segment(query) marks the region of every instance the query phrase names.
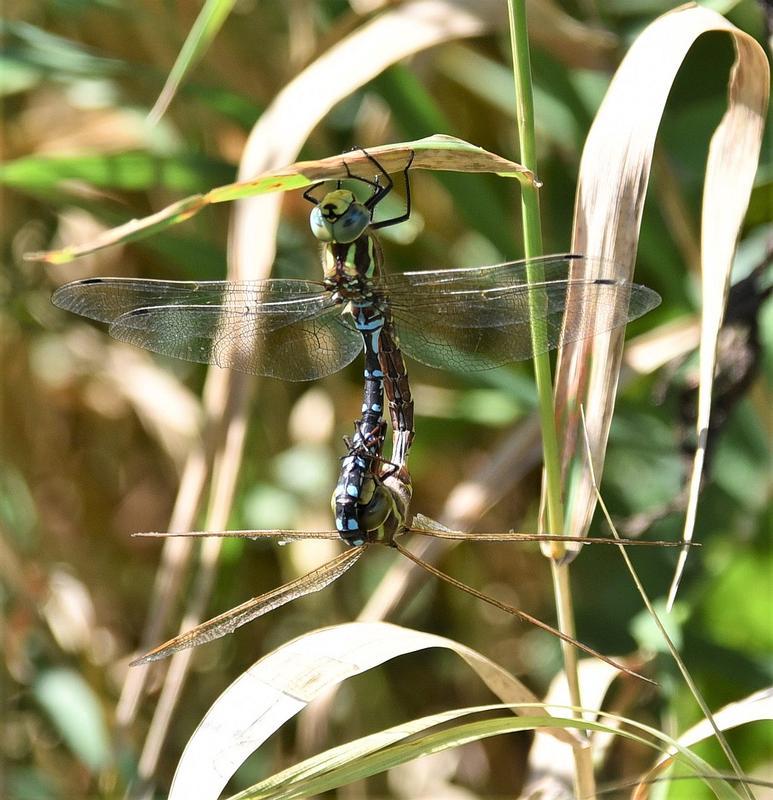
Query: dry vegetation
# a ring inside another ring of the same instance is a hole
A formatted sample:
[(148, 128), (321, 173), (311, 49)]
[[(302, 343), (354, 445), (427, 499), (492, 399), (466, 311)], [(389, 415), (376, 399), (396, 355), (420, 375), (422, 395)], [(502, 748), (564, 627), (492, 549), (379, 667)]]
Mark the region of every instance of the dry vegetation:
[[(107, 275), (178, 279), (317, 277), (316, 247), (300, 193), (211, 206), (184, 224), (59, 265), (23, 262), (23, 253), (88, 243), (106, 230), (200, 192), (297, 161), (444, 132), (517, 160), (505, 3), (238, 2), (155, 126), (147, 119), (201, 4), (19, 2), (7, 4), (0, 78), (4, 104), (0, 294), (0, 563), (3, 635), (0, 795), (17, 800), (121, 797), (146, 785), (165, 797), (181, 752), (213, 700), (252, 663), (298, 635), (365, 615), (455, 639), (505, 667), (542, 699), (562, 663), (558, 642), (451, 589), (409, 573), (407, 564), (389, 551), (375, 551), (326, 591), (289, 605), (198, 652), (170, 684), (161, 671), (128, 670), (131, 657), (174, 633), (191, 597), (205, 618), (313, 568), (339, 549), (320, 541), (282, 547), (238, 541), (194, 545), (129, 538), (134, 531), (245, 528), (327, 528), (342, 442), (360, 408), (359, 366), (310, 385), (253, 379), (159, 358), (109, 339), (104, 329), (60, 312), (48, 302), (53, 288), (75, 278)], [(672, 87), (658, 134), (638, 245), (635, 279), (663, 295), (661, 307), (632, 325), (600, 490), (621, 530), (663, 539), (682, 536), (694, 438), (701, 247), (701, 200), (710, 140), (725, 111), (733, 48), (730, 36), (709, 32), (690, 49)], [(737, 336), (721, 344), (716, 425), (694, 529), (703, 549), (691, 554), (668, 628), (710, 709), (717, 710), (771, 684), (771, 558), (769, 546), (769, 396), (773, 326), (769, 277), (771, 154), (766, 147), (751, 192), (728, 181), (720, 216), (732, 207), (742, 216), (732, 282), (759, 268), (756, 298), (739, 305)], [(537, 530), (540, 453), (530, 364), (468, 376), (411, 365), (419, 430), (411, 457), (415, 511), (483, 530)], [(529, 5), (544, 252), (564, 252), (572, 246), (573, 205), (585, 139), (615, 69), (642, 29), (673, 4), (566, 3)], [(606, 653), (627, 655), (661, 685), (655, 688), (584, 668), (584, 700), (676, 736), (704, 716), (670, 660), (615, 548), (587, 547), (570, 567), (579, 638)], [(345, 681), (335, 700), (282, 727), (227, 787), (235, 792), (310, 754), (422, 715), (496, 700), (467, 667), (440, 650), (422, 650)], [(412, 220), (383, 237), (389, 270), (484, 264), (523, 256), (518, 182), (490, 175), (416, 172)], [(426, 796), (441, 797), (447, 783), (480, 797), (514, 796), (548, 764), (556, 782), (566, 780), (568, 756), (541, 751), (523, 734), (482, 739), (357, 784), (341, 797), (412, 797), (427, 780)], [(430, 552), (444, 570), (546, 620), (555, 620), (548, 562), (535, 546), (478, 544)], [(637, 779), (654, 763), (653, 751), (622, 738), (599, 743), (607, 756), (597, 772), (599, 786)], [(746, 775), (771, 778), (770, 722), (750, 722), (729, 732), (729, 743)], [(675, 565), (674, 551), (635, 552), (636, 570), (662, 613)], [(757, 4), (728, 2), (727, 20), (762, 43), (767, 33)], [(706, 785), (675, 780), (669, 798), (713, 797)], [(717, 743), (696, 749), (716, 770), (731, 771)], [(747, 703), (724, 727), (771, 714)], [(150, 600), (163, 581), (174, 591), (168, 609)], [(159, 696), (175, 704), (169, 724), (160, 723)], [(755, 366), (740, 386), (733, 368), (744, 359)], [(722, 303), (721, 276), (711, 302)], [(590, 530), (605, 530), (598, 512)]]

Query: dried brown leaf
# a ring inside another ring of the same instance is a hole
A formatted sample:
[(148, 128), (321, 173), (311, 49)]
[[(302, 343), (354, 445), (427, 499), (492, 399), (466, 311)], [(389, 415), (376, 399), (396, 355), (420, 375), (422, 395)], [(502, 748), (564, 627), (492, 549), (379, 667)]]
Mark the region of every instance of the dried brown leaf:
[[(671, 85), (689, 49), (701, 34), (718, 30), (731, 34), (737, 58), (730, 75), (728, 110), (712, 138), (704, 194), (702, 255), (703, 269), (703, 328), (701, 340), (702, 375), (698, 430), (707, 428), (717, 335), (727, 291), (732, 257), (757, 165), (768, 93), (769, 71), (764, 52), (754, 40), (713, 11), (690, 4), (662, 16), (644, 30), (621, 63), (589, 133), (582, 159), (575, 211), (572, 250), (604, 259), (604, 265), (617, 265), (613, 273), (604, 270), (598, 276), (632, 279), (644, 200), (652, 162), (655, 139)], [(624, 330), (620, 329), (569, 346), (561, 352), (556, 383), (557, 418), (564, 444), (563, 457), (568, 501), (564, 531), (582, 536), (588, 529), (596, 501), (580, 433), (579, 406), (586, 408), (595, 474), (600, 475), (612, 415), (621, 359)], [(684, 540), (691, 539), (697, 495), (694, 495), (685, 527)], [(696, 489), (704, 457), (701, 449), (696, 457), (693, 485)]]
[[(300, 637), (284, 645), (259, 661), (237, 679), (215, 702), (189, 741), (179, 763), (171, 789), (170, 798), (217, 797), (231, 776), (249, 755), (290, 718), (296, 715), (312, 701), (343, 681), (401, 655), (433, 648), (448, 649), (466, 662), (486, 685), (503, 703), (539, 704), (539, 700), (516, 678), (480, 653), (449, 639), (384, 623), (351, 623), (323, 629)], [(570, 731), (555, 728), (544, 730), (564, 742), (576, 745), (577, 737)], [(533, 707), (520, 713), (533, 713)]]

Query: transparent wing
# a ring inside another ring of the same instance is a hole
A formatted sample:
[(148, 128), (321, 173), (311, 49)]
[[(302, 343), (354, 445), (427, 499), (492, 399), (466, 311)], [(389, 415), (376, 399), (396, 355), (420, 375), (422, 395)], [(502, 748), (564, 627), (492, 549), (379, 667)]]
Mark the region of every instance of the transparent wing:
[(61, 308), (110, 324), (110, 334), (120, 340), (169, 356), (289, 380), (310, 380), (335, 372), (353, 360), (362, 348), (361, 339), (349, 320), (320, 284), (315, 282), (277, 279), (251, 282), (178, 282), (123, 279), (93, 279), (65, 285), (54, 293), (53, 302)]
[[(656, 307), (661, 302), (657, 293), (645, 287), (625, 281), (576, 277), (600, 262), (576, 256), (550, 257), (477, 268), (405, 273), (385, 276), (379, 287), (390, 305), (402, 347), (409, 356), (430, 366), (464, 371), (481, 370), (532, 357), (536, 352), (548, 350), (616, 328)], [(543, 270), (544, 280), (537, 284), (527, 284), (527, 266), (534, 263)], [(540, 331), (543, 346), (536, 349), (532, 339), (532, 326)]]
[(285, 303), (295, 313), (313, 311), (325, 296), (322, 284), (315, 281), (276, 279), (238, 282), (220, 281), (172, 281), (126, 278), (95, 278), (71, 282), (57, 289), (52, 296), (53, 303), (61, 308), (98, 321), (109, 323), (136, 309), (172, 305), (201, 306), (247, 306), (259, 304), (269, 305)]
[(549, 541), (570, 542), (584, 544), (599, 544), (621, 546), (665, 547), (684, 547), (684, 543), (680, 541), (631, 539), (625, 538), (569, 536), (554, 534), (536, 534), (511, 531), (503, 532), (469, 532), (452, 530), (425, 515), (419, 513), (414, 516), (409, 527), (403, 529), (403, 533), (413, 533), (447, 540), (477, 542), (544, 542)]
[(176, 652), (214, 640), (232, 632), (237, 628), (277, 608), (298, 598), (323, 589), (343, 574), (360, 558), (366, 547), (360, 546), (346, 551), (320, 567), (295, 580), (248, 601), (172, 639), (132, 662), (132, 666), (162, 659)]
[(180, 532), (176, 531), (154, 532), (139, 532), (132, 534), (133, 537), (148, 538), (242, 538), (254, 540), (270, 540), (281, 543), (292, 541), (321, 540), (340, 540), (340, 534), (333, 530), (301, 531), (286, 529), (273, 529), (269, 530), (236, 530)]
[[(65, 285), (54, 294), (55, 305), (111, 324), (110, 333), (117, 338), (171, 356), (289, 380), (309, 380), (327, 375), (349, 364), (361, 350), (361, 337), (319, 282), (275, 279), (252, 282), (178, 282), (125, 279), (93, 279)], [(653, 290), (623, 280), (582, 278), (599, 266), (599, 261), (568, 255), (465, 269), (405, 273), (385, 276), (377, 287), (391, 305), (402, 347), (412, 357), (431, 366), (466, 371), (485, 369), (534, 356), (532, 329), (540, 331), (542, 344), (537, 350), (548, 350), (618, 327), (654, 308), (661, 300)], [(539, 265), (545, 278), (538, 284), (527, 285), (528, 266)]]
[(109, 328), (111, 336), (125, 342), (173, 357), (288, 380), (310, 380), (324, 376), (341, 369), (353, 360), (362, 349), (361, 338), (342, 318), (340, 306), (329, 306), (312, 316), (295, 321), (284, 319), (282, 324), (263, 308), (235, 310), (229, 307), (168, 306), (155, 308), (141, 308), (119, 317)]

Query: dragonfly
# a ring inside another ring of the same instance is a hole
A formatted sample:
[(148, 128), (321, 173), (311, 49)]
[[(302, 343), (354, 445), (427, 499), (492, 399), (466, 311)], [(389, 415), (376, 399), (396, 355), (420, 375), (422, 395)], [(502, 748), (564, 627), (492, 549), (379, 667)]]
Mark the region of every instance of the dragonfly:
[[(483, 593), (443, 572), (422, 559), (398, 541), (409, 534), (463, 542), (533, 542), (554, 541), (610, 545), (683, 547), (682, 542), (534, 534), (514, 532), (468, 532), (451, 530), (420, 513), (410, 518), (411, 484), (404, 468), (381, 458), (385, 427), (367, 445), (351, 442), (349, 452), (344, 459), (336, 495), (345, 494), (350, 478), (361, 488), (356, 501), (360, 507), (357, 516), (367, 533), (364, 543), (348, 548), (331, 560), (308, 573), (277, 588), (253, 598), (175, 637), (133, 661), (131, 665), (140, 665), (163, 659), (175, 653), (222, 637), (259, 617), (292, 601), (325, 588), (347, 572), (371, 546), (386, 546), (393, 548), (433, 576), (493, 606), (537, 627), (630, 674), (648, 680), (530, 614)], [(339, 530), (306, 531), (288, 530), (239, 530), (235, 531), (161, 532), (139, 533), (134, 535), (153, 537), (185, 536), (190, 537), (231, 537), (283, 542), (340, 539)]]
[[(59, 307), (109, 325), (111, 337), (169, 356), (292, 381), (315, 380), (344, 368), (365, 350), (363, 417), (355, 425), (354, 439), (365, 443), (379, 427), (386, 391), (393, 431), (392, 462), (404, 469), (414, 435), (413, 404), (403, 353), (428, 366), (466, 372), (489, 369), (619, 327), (657, 306), (661, 299), (652, 289), (623, 280), (576, 277), (593, 271), (599, 261), (573, 253), (488, 266), (386, 274), (382, 268), (383, 257), (374, 231), (404, 221), (411, 215), (410, 157), (404, 169), (406, 211), (390, 219), (374, 220), (374, 212), (395, 183), (377, 160), (364, 151), (377, 174), (372, 178), (352, 174), (344, 161), (349, 177), (370, 187), (371, 196), (362, 203), (339, 183), (319, 200), (314, 197), (319, 184), (303, 194), (314, 206), (310, 216), (311, 231), (322, 244), (323, 280), (269, 279), (257, 281), (168, 281), (126, 278), (94, 278), (68, 283), (55, 291), (52, 300)], [(360, 507), (356, 501), (335, 510), (341, 538), (354, 547), (364, 544), (366, 532), (353, 517)], [(529, 272), (538, 270), (542, 279), (529, 283)]]
[(310, 218), (312, 231), (319, 240), (327, 243), (324, 253), (324, 281), (335, 297), (347, 303), (346, 307), (362, 340), (364, 356), (362, 417), (355, 422), (354, 436), (348, 442), (349, 453), (342, 461), (342, 468), (332, 502), (337, 530), (344, 541), (353, 546), (365, 544), (369, 522), (360, 518), (372, 489), (372, 480), (367, 479), (374, 460), (381, 458), (385, 436), (384, 391), (388, 396), (393, 429), (393, 460), (409, 487), (406, 459), (414, 436), (413, 421), (413, 402), (404, 361), (401, 354), (388, 304), (377, 302), (372, 291), (371, 283), (376, 274), (381, 274), (382, 255), (374, 231), (403, 221), (410, 216), (410, 184), (407, 175), (414, 157), (412, 153), (404, 169), (406, 208), (402, 214), (377, 222), (373, 220), (374, 209), (394, 187), (391, 177), (376, 159), (363, 151), (378, 171), (373, 180), (357, 177), (371, 188), (371, 196), (363, 203), (359, 203), (351, 191), (342, 189), (339, 185), (317, 202), (314, 195), (315, 187), (304, 193), (304, 197), (315, 205)]

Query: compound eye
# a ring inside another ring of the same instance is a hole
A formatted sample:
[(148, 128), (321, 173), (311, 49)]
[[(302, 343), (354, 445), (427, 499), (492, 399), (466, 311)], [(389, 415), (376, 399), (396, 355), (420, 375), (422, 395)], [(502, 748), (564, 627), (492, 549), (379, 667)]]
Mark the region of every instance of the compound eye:
[(310, 226), (314, 236), (320, 241), (325, 242), (330, 242), (334, 241), (334, 223), (332, 223), (323, 216), (321, 205), (317, 205), (312, 210), (310, 216)]
[(352, 203), (343, 215), (333, 223), (333, 229), (334, 241), (341, 243), (350, 243), (354, 241), (362, 235), (370, 223), (370, 215), (367, 209), (362, 204), (356, 203)]
[(365, 475), (361, 484), (358, 501), (360, 506), (365, 506), (371, 502), (375, 494), (377, 485), (375, 480), (370, 475)]
[(371, 499), (365, 504), (360, 507), (359, 517), (361, 529), (369, 532), (377, 530), (385, 523), (394, 510), (394, 505), (389, 491), (380, 484), (375, 484)]

